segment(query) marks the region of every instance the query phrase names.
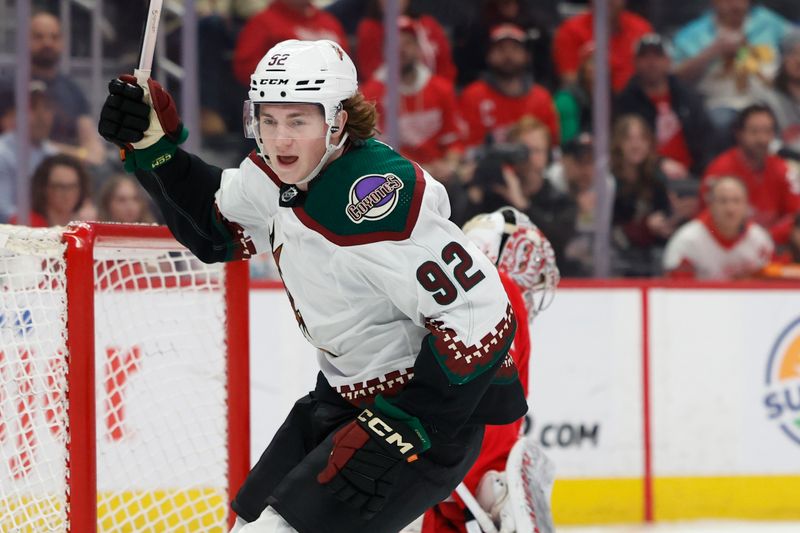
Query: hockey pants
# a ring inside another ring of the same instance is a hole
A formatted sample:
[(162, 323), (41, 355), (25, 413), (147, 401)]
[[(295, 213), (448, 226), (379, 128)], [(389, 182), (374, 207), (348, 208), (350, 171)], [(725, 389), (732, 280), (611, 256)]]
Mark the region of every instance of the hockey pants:
[(483, 433), (483, 426), (467, 425), (452, 439), (437, 433), (430, 435), (434, 445), (415, 462), (397, 464), (401, 470), (384, 507), (371, 519), (365, 520), (357, 510), (341, 502), (324, 486), (317, 482), (316, 476), (325, 467), (332, 448), (332, 436), (335, 431), (355, 418), (362, 410), (344, 401), (319, 373), (316, 389), (298, 401), (249, 475), (232, 503), (233, 510), (246, 521), (254, 523), (269, 505), (299, 533), (351, 533), (355, 532), (396, 533), (431, 507), (448, 496), (462, 479), (478, 456)]

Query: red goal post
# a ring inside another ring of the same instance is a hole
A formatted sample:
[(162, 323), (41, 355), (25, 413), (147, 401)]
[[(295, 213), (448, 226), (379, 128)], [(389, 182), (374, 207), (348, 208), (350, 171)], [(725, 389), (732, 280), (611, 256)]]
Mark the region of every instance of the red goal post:
[(62, 228), (38, 229), (0, 225), (0, 531), (69, 531), (75, 533), (99, 531), (226, 531), (233, 519), (228, 504), (249, 470), (248, 273), (246, 262), (205, 266), (174, 240), (167, 228), (155, 226), (84, 223)]

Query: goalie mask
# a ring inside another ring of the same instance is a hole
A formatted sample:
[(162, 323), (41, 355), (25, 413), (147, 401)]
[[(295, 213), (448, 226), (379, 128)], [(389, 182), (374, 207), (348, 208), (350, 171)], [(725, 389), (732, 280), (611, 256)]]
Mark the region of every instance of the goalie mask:
[[(343, 147), (348, 135), (344, 133), (338, 143), (332, 145), (331, 136), (341, 127), (338, 117), (343, 101), (355, 95), (358, 89), (356, 69), (350, 58), (337, 43), (329, 40), (308, 41), (286, 40), (272, 47), (259, 63), (252, 75), (248, 94), (249, 98), (244, 105), (244, 128), (246, 137), (255, 139), (261, 156), (270, 167), (259, 128), (258, 104), (270, 103), (315, 104), (321, 107), (326, 125), (325, 138), (326, 151), (315, 168), (297, 184), (307, 183), (317, 175), (334, 152)], [(303, 132), (289, 132), (288, 136), (303, 135)]]
[(560, 276), (555, 259), (555, 254), (549, 241), (533, 222), (526, 215), (511, 207), (504, 207), (494, 212), (477, 215), (465, 224), (463, 230), (466, 235), (495, 265), (512, 279), (522, 291), (531, 321), (541, 311), (547, 308), (552, 301)]

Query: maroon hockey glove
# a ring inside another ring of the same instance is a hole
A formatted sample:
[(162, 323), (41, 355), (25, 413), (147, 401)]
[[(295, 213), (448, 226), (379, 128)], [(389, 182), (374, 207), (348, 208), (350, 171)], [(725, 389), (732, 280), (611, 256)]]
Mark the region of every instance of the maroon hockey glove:
[(390, 404), (379, 395), (373, 407), (365, 410), (352, 422), (340, 429), (333, 437), (333, 447), (326, 467), (317, 475), (317, 480), (330, 488), (338, 499), (360, 510), (362, 516), (369, 520), (383, 507), (397, 476), (397, 466), (402, 462), (412, 462), (423, 452), (430, 447), (430, 441), (419, 420)]
[(98, 130), (105, 139), (118, 145), (123, 149), (126, 170), (132, 171), (137, 168), (151, 170), (169, 161), (177, 148), (188, 137), (188, 132), (180, 121), (174, 101), (168, 92), (156, 80), (148, 79), (145, 87), (138, 84), (136, 78), (130, 75), (123, 75), (109, 83), (109, 94), (102, 109)]

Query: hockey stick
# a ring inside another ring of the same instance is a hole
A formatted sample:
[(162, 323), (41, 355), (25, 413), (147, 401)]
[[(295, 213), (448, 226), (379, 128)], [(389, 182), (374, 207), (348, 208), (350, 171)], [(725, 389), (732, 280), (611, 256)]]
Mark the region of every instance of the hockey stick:
[(139, 67), (133, 72), (139, 84), (145, 85), (150, 76), (161, 13), (163, 0), (149, 0), (148, 14), (142, 42)]
[(480, 505), (463, 482), (456, 487), (456, 492), (473, 515), (484, 533), (497, 533), (497, 530), (492, 520), (482, 507)]

